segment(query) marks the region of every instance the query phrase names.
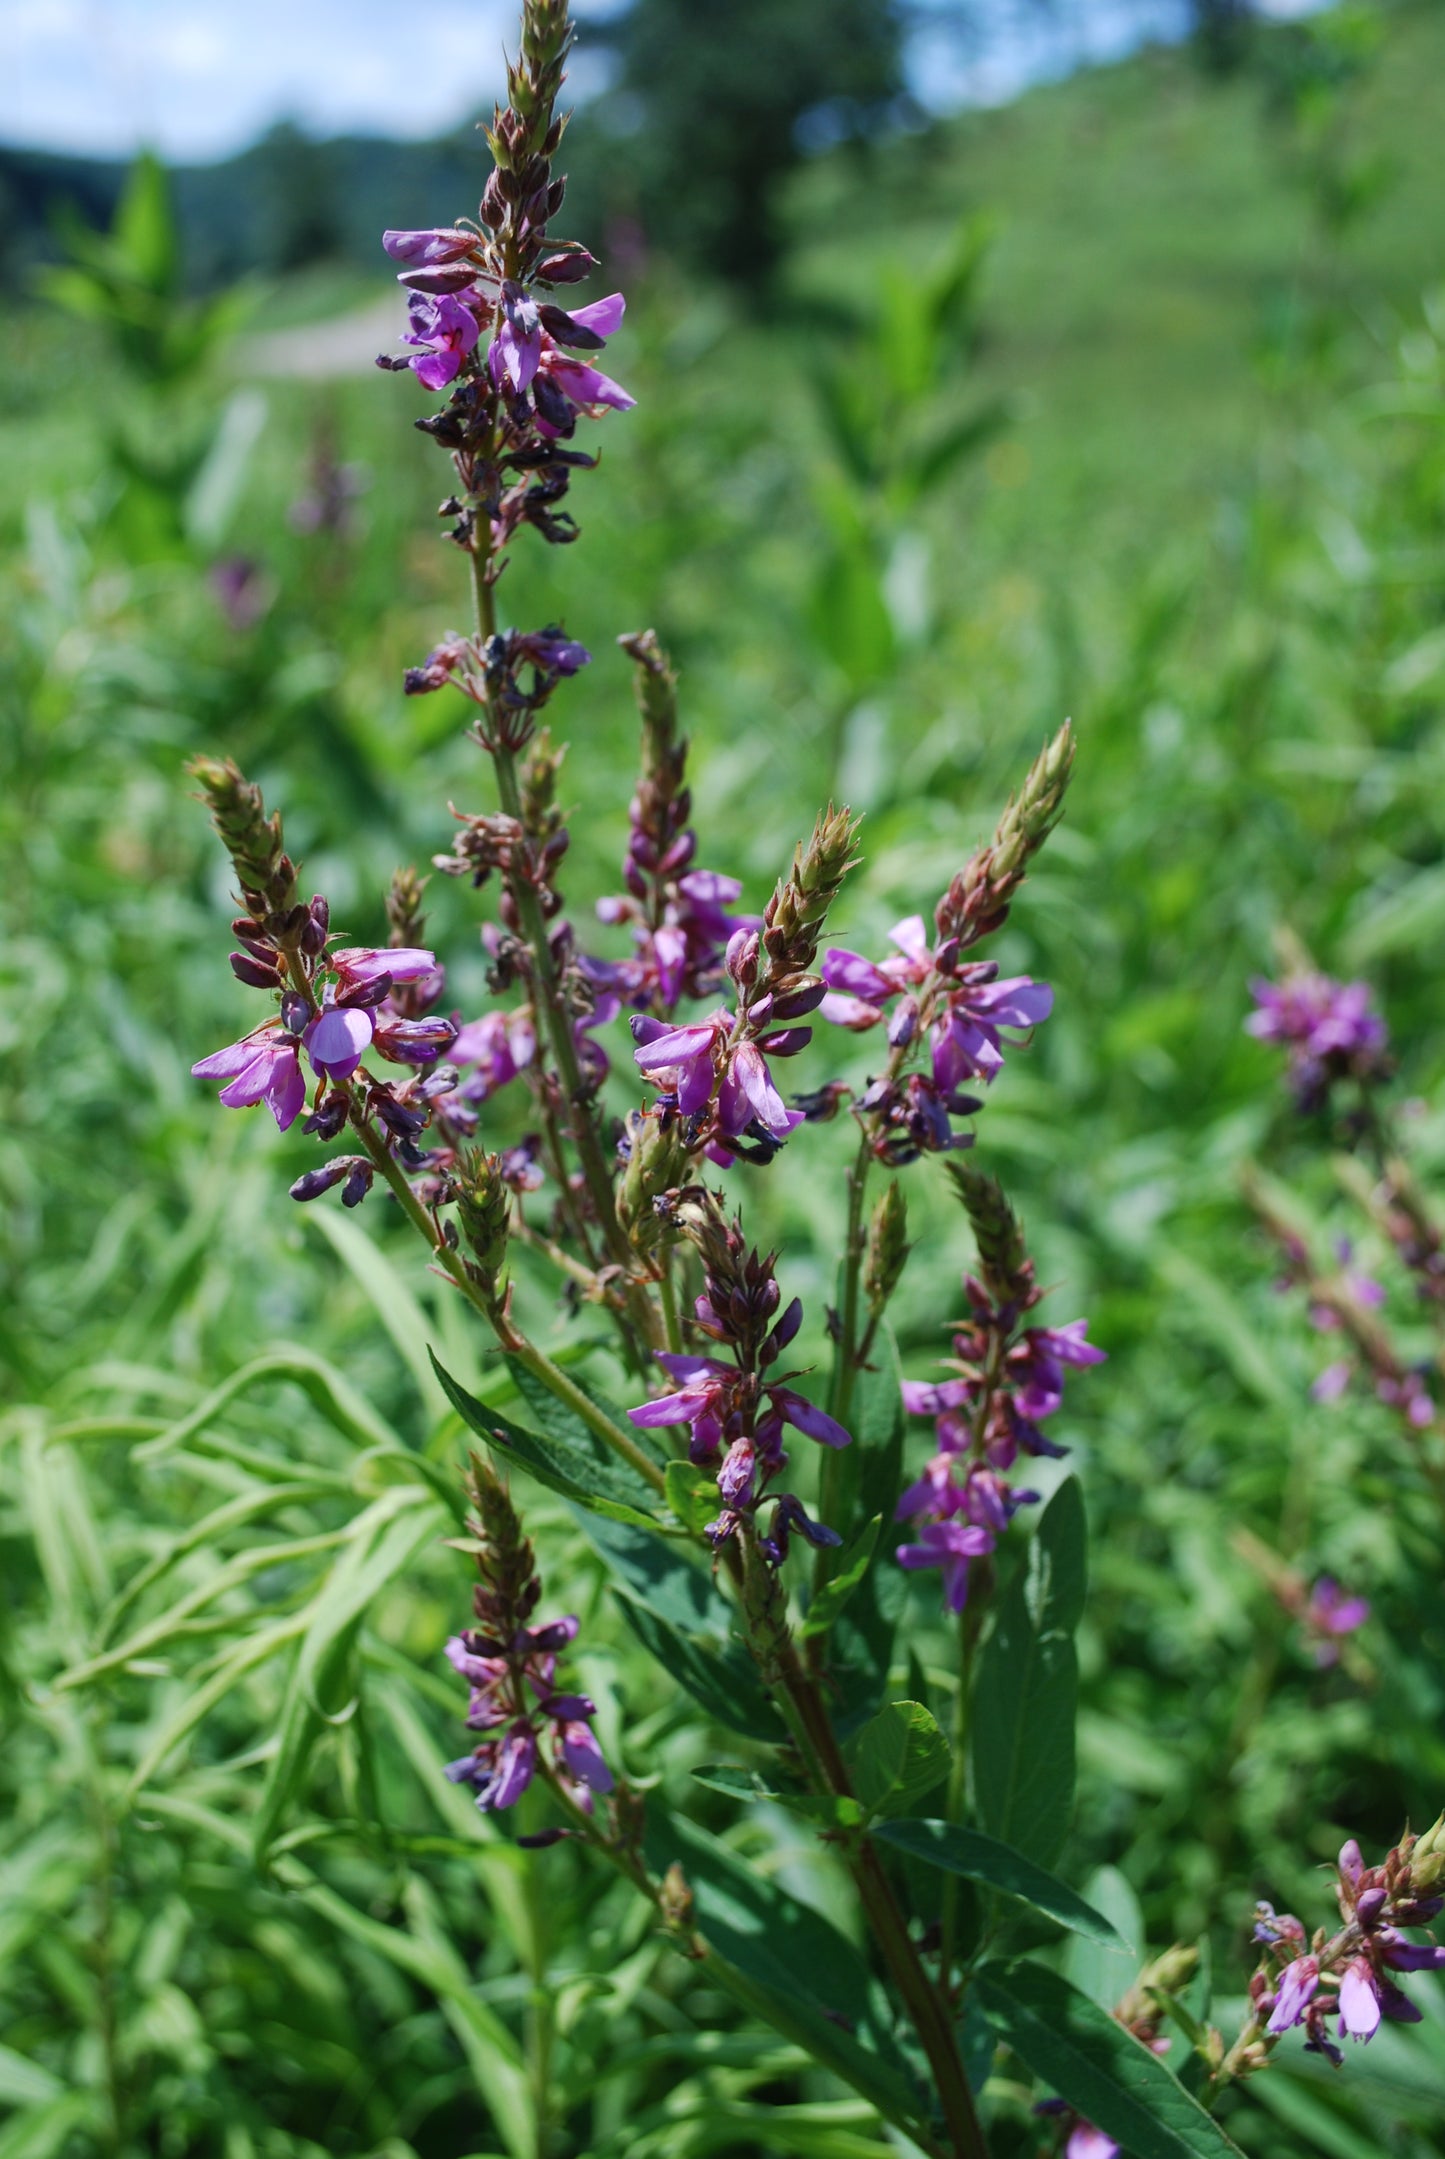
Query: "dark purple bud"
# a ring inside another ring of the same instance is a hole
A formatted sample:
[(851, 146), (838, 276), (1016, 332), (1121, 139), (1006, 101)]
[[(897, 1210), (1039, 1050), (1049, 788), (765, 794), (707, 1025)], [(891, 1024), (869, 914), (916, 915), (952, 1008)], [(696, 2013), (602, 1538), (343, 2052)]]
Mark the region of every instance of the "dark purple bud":
[(283, 1024), (291, 1034), (302, 1035), (312, 1015), (305, 999), (295, 990), (287, 990), (283, 995), (281, 1005), (281, 1016)]
[(342, 1203), (348, 1208), (354, 1208), (361, 1203), (371, 1188), (374, 1172), (371, 1164), (361, 1158), (355, 1158), (342, 1193)]
[(761, 1353), (761, 1362), (765, 1365), (772, 1363), (796, 1336), (801, 1325), (803, 1310), (800, 1298), (795, 1297), (784, 1311), (775, 1328), (764, 1344)]
[(817, 1008), (828, 993), (827, 984), (820, 979), (809, 981), (775, 998), (772, 1007), (772, 1017), (776, 1020), (793, 1020), (803, 1017)]
[(247, 985), (265, 990), (274, 990), (279, 985), (274, 967), (267, 967), (246, 953), (233, 952), (229, 957), (231, 967), (238, 980)]
[(1370, 1931), (1376, 1926), (1389, 1899), (1389, 1893), (1385, 1887), (1376, 1885), (1361, 1892), (1356, 1903), (1356, 1917), (1363, 1930)]
[(294, 1182), (290, 1189), (290, 1197), (299, 1202), (307, 1202), (323, 1194), (354, 1174), (358, 1167), (365, 1167), (360, 1157), (341, 1156), (316, 1169), (304, 1174)]
[(560, 1842), (573, 1836), (574, 1832), (559, 1826), (553, 1826), (536, 1832), (518, 1836), (515, 1841), (518, 1849), (535, 1850), (549, 1848)]
[(392, 990), (393, 978), (385, 973), (374, 979), (360, 982), (344, 982), (337, 992), (336, 1007), (344, 1009), (369, 1010), (383, 1003)]
[(729, 940), (725, 955), (725, 968), (731, 979), (741, 987), (750, 987), (757, 979), (759, 949), (758, 932), (743, 927), (735, 930)]
[(348, 1103), (343, 1093), (332, 1091), (302, 1125), (303, 1133), (325, 1141), (333, 1139), (344, 1129), (348, 1115)]
[(543, 259), (534, 273), (539, 281), (554, 284), (581, 282), (597, 265), (597, 259), (579, 244), (574, 244), (565, 251), (553, 254)]
[(318, 956), (324, 949), (329, 927), (329, 904), (324, 896), (318, 895), (312, 899), (309, 909), (309, 920), (301, 935), (301, 949), (310, 957)]
[(918, 1006), (910, 996), (901, 1000), (895, 1010), (888, 1025), (887, 1036), (890, 1046), (896, 1048), (904, 1046), (911, 1042), (916, 1031), (918, 1016)]

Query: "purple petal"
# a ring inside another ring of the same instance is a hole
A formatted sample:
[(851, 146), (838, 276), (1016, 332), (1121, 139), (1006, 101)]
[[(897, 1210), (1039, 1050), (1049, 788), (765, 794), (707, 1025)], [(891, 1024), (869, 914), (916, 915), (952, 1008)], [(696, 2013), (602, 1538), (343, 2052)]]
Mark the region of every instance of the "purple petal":
[(1339, 1995), (1341, 2029), (1353, 2038), (1367, 2042), (1378, 2028), (1382, 2014), (1381, 2005), (1375, 1982), (1367, 1967), (1356, 1961), (1348, 1967), (1340, 1984)]
[(307, 1029), (303, 1040), (311, 1063), (317, 1072), (333, 1078), (344, 1079), (354, 1073), (373, 1037), (374, 1023), (371, 1012), (347, 1007), (334, 1007), (319, 1016)]
[(628, 1419), (640, 1427), (649, 1428), (691, 1421), (707, 1405), (708, 1395), (695, 1389), (666, 1395), (627, 1411)]
[(615, 334), (620, 327), (625, 313), (625, 296), (619, 292), (614, 293), (570, 311), (573, 321), (605, 338)]
[(881, 1003), (896, 994), (897, 988), (877, 966), (860, 955), (839, 948), (831, 948), (824, 955), (821, 971), (823, 978), (829, 989), (861, 1000), (869, 1005)]
[(770, 1390), (772, 1401), (787, 1423), (807, 1436), (827, 1446), (839, 1448), (851, 1444), (851, 1435), (832, 1417), (788, 1387)]

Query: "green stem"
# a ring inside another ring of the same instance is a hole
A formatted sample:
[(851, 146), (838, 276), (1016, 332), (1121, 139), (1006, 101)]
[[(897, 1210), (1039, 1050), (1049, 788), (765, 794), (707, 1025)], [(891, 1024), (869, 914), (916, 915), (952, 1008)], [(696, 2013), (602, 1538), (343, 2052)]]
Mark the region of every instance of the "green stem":
[(505, 1313), (470, 1279), (460, 1258), (446, 1243), (402, 1171), (381, 1140), (363, 1120), (357, 1105), (353, 1121), (371, 1160), (387, 1182), (409, 1220), (429, 1246), (437, 1262), (492, 1328), (500, 1343), (563, 1404), (574, 1412), (596, 1436), (620, 1455), (659, 1492), (665, 1487), (662, 1471), (623, 1428), (611, 1420), (558, 1366), (517, 1330)]
[[(828, 1413), (846, 1426), (852, 1398), (857, 1363), (860, 1277), (865, 1246), (864, 1208), (872, 1151), (865, 1132), (847, 1178), (848, 1210), (843, 1259), (843, 1276), (828, 1400)], [(820, 1469), (819, 1518), (846, 1536), (847, 1526), (838, 1520), (844, 1472), (839, 1450), (827, 1449)], [(813, 1596), (817, 1596), (833, 1575), (837, 1547), (820, 1547), (814, 1555)], [(826, 1651), (825, 1637), (816, 1636), (810, 1652), (819, 1669)]]
[[(958, 1683), (952, 1727), (952, 1754), (945, 1806), (945, 1818), (951, 1823), (962, 1821), (965, 1811), (967, 1787), (967, 1757), (972, 1668), (980, 1627), (967, 1606), (958, 1618)], [(960, 1884), (957, 1876), (945, 1874), (942, 1893), (939, 1971), (941, 1984), (945, 1991), (950, 1987), (955, 1958)]]
[(683, 1345), (676, 1289), (672, 1269), (672, 1253), (668, 1251), (663, 1254), (663, 1270), (659, 1283), (659, 1289), (668, 1351), (674, 1355), (682, 1353)]
[[(531, 960), (534, 989), (568, 1107), (568, 1128), (603, 1245), (627, 1283), (628, 1310), (642, 1342), (657, 1346), (657, 1314), (645, 1290), (632, 1273), (634, 1254), (617, 1216), (612, 1176), (577, 1053), (572, 1021), (563, 997), (540, 899), (533, 887), (521, 877), (511, 886)], [(515, 750), (500, 740), (491, 748), (500, 805), (506, 816), (522, 823), (522, 806)], [(495, 597), (483, 549), (474, 549), (470, 556), (477, 632), (484, 641), (496, 633)], [(647, 1361), (630, 1345), (639, 1368)]]
[[(945, 1997), (929, 1978), (873, 1844), (865, 1835), (848, 1849), (846, 1858), (877, 1945), (911, 2017), (933, 2073), (951, 2148), (957, 2159), (988, 2159), (988, 2148), (955, 2040), (952, 2019)], [(804, 1761), (826, 1790), (840, 1796), (851, 1796), (851, 1782), (820, 1693), (805, 1671), (790, 1640), (779, 1653), (780, 1686), (789, 1703), (788, 1728), (802, 1727)]]

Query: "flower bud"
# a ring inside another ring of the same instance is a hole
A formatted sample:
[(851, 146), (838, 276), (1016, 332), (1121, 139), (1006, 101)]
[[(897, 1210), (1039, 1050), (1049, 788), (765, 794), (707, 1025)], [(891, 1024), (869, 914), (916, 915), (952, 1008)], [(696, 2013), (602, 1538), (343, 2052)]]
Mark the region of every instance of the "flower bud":
[(504, 1265), (511, 1220), (511, 1194), (503, 1176), (500, 1157), (466, 1149), (457, 1156), (453, 1184), (461, 1230), (474, 1256), (473, 1276), (488, 1298), (497, 1296), (499, 1276)]

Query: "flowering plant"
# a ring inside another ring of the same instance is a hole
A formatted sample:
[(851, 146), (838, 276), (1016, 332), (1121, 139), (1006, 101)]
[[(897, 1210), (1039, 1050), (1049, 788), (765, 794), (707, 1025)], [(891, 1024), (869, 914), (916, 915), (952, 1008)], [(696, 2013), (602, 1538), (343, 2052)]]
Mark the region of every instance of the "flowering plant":
[[(571, 917), (558, 882), (570, 838), (557, 793), (562, 759), (543, 718), (591, 653), (560, 624), (505, 626), (497, 589), (524, 530), (555, 546), (577, 538), (569, 490), (595, 463), (576, 430), (633, 402), (595, 360), (624, 320), (620, 293), (568, 309), (555, 296), (597, 267), (587, 249), (550, 231), (563, 199), (557, 102), (572, 34), (564, 0), (529, 0), (476, 223), (384, 235), (409, 301), (404, 351), (381, 362), (445, 401), (417, 423), (452, 460), (444, 516), (468, 568), (474, 619), (407, 673), (409, 695), (462, 694), (496, 803), (462, 813), (433, 867), (498, 895), (483, 933), (493, 1002), (481, 1014), (448, 1009), (446, 968), (424, 941), (423, 880), (408, 868), (392, 881), (385, 947), (336, 942), (325, 896), (306, 895), (277, 814), (231, 762), (204, 758), (192, 767), (237, 879), (234, 974), (273, 1005), (243, 1038), (195, 1063), (229, 1109), (259, 1106), (335, 1151), (291, 1185), (297, 1202), (386, 1194), (485, 1331), (496, 1361), (474, 1394), (431, 1352), (444, 1397), (473, 1439), (463, 1547), (478, 1567), (471, 1614), (447, 1645), (475, 1745), (437, 1773), (470, 1790), (493, 1830), (534, 1851), (576, 1842), (633, 1886), (665, 1937), (918, 2150), (979, 2159), (1017, 2105), (1021, 2071), (1048, 2089), (1039, 2120), (1078, 2159), (1117, 2150), (1218, 2155), (1235, 2149), (1212, 2115), (1298, 2020), (1323, 2047), (1333, 2007), (1355, 2037), (1405, 1999), (1390, 1976), (1440, 1959), (1403, 1933), (1435, 1916), (1431, 1842), (1406, 1843), (1368, 1878), (1355, 1855), (1344, 1934), (1304, 1955), (1300, 1923), (1273, 1920), (1246, 2030), (1227, 2050), (1194, 1987), (1193, 1953), (1178, 1947), (1148, 1966), (1112, 2016), (1062, 1979), (1045, 1953), (1054, 1928), (1109, 1945), (1114, 1927), (1053, 1872), (1071, 1819), (1077, 1628), (1086, 1592), (1083, 1500), (1052, 1431), (1070, 1372), (1103, 1360), (1080, 1318), (1048, 1324), (1022, 1224), (998, 1181), (967, 1159), (989, 1086), (1051, 1009), (1051, 991), (988, 955), (1064, 806), (1075, 750), (1068, 724), (1043, 748), (988, 839), (875, 959), (833, 943), (830, 926), (858, 855), (859, 820), (830, 804), (754, 914), (732, 876), (699, 867), (674, 671), (652, 632), (629, 634), (643, 734), (620, 894), (599, 903), (597, 940)], [(660, 1797), (642, 1745), (599, 1743), (595, 1702), (575, 1682), (576, 1615), (551, 1616), (507, 1472), (543, 1485), (577, 1511), (641, 1642), (738, 1758), (695, 1771), (726, 1802), (796, 1813), (847, 1876), (864, 1946)], [(787, 1290), (788, 1258), (751, 1241), (757, 1177), (846, 1113), (855, 1132), (825, 1388), (813, 1380), (802, 1299)], [(902, 1379), (886, 1315), (911, 1254), (903, 1173), (935, 1155), (976, 1248), (942, 1374)], [(549, 1267), (569, 1305), (605, 1325), (630, 1398), (619, 1407), (585, 1342), (553, 1354), (523, 1321), (516, 1275)], [(1299, 999), (1280, 1010), (1276, 1032), (1308, 1023), (1310, 1088), (1381, 1048), (1353, 1008), (1332, 1029)], [(956, 1661), (937, 1679), (919, 1666), (904, 1628), (910, 1575), (936, 1572)], [(487, 1147), (490, 1104), (506, 1088), (526, 1093), (533, 1130), (512, 1146)], [(785, 1076), (820, 1028), (832, 1075), (800, 1091)], [(913, 1476), (903, 1467), (908, 1416), (933, 1421), (933, 1451)], [(850, 1034), (869, 1036), (871, 1070), (850, 1076)], [(1186, 2043), (1182, 2077), (1163, 2059), (1171, 2019)], [(1348, 1631), (1320, 1587), (1320, 1633)], [(1013, 1482), (1022, 1455), (1049, 1493)]]

